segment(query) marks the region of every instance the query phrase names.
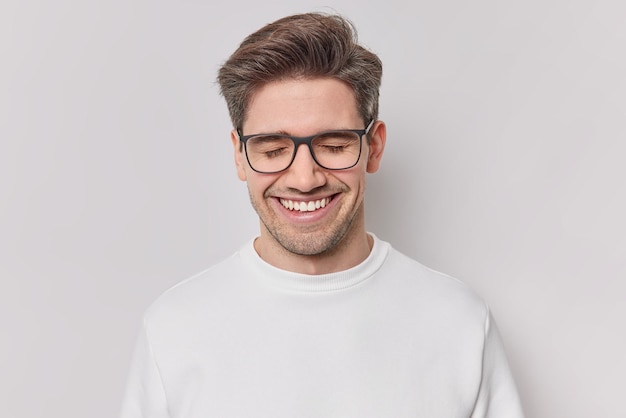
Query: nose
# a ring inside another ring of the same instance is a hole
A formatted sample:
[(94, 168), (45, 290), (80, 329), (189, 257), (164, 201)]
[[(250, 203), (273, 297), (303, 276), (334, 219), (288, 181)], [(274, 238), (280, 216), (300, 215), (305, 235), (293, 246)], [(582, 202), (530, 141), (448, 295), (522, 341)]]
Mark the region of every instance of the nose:
[(286, 186), (297, 190), (304, 193), (309, 192), (314, 189), (323, 186), (326, 182), (326, 176), (323, 168), (318, 165), (313, 158), (309, 148), (305, 144), (301, 144), (296, 151), (296, 155), (292, 164), (286, 171), (284, 175), (286, 182)]

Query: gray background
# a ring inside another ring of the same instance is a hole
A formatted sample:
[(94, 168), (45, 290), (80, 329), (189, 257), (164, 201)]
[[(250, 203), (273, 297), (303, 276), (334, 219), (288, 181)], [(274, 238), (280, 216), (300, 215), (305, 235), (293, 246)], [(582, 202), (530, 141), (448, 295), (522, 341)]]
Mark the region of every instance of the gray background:
[(617, 1), (399, 1), (272, 2), (148, 1), (3, 1), (0, 5), (0, 414), (1, 418), (60, 417), (103, 418), (117, 415), (134, 340), (143, 310), (166, 288), (228, 255), (259, 230), (244, 185), (235, 176), (226, 109), (214, 83), (216, 70), (246, 34), (283, 15), (310, 10), (337, 11), (350, 17), (358, 27), (361, 41), (379, 54), (385, 64), (380, 116), (388, 123), (388, 145), (380, 173), (369, 177), (368, 228), (413, 258), (467, 282), (489, 302), (498, 321), (529, 418), (625, 417), (626, 287), (625, 167), (626, 65), (626, 6)]

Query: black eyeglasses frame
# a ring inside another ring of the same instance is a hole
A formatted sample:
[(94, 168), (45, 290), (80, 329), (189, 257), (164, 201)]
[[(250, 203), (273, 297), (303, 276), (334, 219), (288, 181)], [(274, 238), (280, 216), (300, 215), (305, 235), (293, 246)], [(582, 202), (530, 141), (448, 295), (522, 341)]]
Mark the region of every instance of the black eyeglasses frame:
[[(265, 134), (242, 135), (240, 128), (236, 130), (240, 140), (244, 147), (244, 150), (248, 164), (253, 171), (262, 174), (274, 174), (282, 172), (288, 169), (292, 164), (295, 159), (299, 146), (303, 144), (306, 144), (315, 163), (324, 169), (336, 171), (347, 170), (357, 165), (360, 160), (360, 157), (362, 149), (362, 137), (368, 134), (376, 119), (372, 119), (367, 125), (365, 129), (343, 129), (322, 131), (310, 136), (303, 137), (299, 137), (283, 134), (277, 134), (278, 136), (291, 139), (295, 145), (292, 157), (288, 165), (283, 169), (275, 171), (262, 171), (255, 169), (251, 163), (248, 155), (246, 143), (251, 138), (266, 135), (271, 135), (271, 133)], [(350, 132), (358, 134), (360, 139), (359, 146), (359, 154), (354, 164), (347, 167), (339, 168), (330, 168), (323, 165), (318, 161), (312, 147), (312, 140), (318, 136), (335, 132)]]

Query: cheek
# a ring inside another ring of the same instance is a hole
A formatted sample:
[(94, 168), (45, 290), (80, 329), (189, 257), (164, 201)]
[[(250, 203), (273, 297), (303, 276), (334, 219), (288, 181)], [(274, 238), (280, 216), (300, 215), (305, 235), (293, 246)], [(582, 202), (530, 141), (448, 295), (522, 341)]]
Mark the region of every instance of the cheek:
[(248, 168), (246, 175), (247, 177), (247, 186), (250, 193), (258, 198), (263, 197), (265, 193), (272, 185), (276, 180), (268, 176), (264, 176), (251, 170)]
[(356, 170), (348, 172), (335, 173), (335, 181), (338, 181), (342, 183), (349, 189), (351, 194), (353, 195), (353, 199), (357, 199), (364, 194), (365, 186), (365, 181), (366, 177), (365, 173), (364, 168), (359, 166)]
[(335, 173), (338, 180), (349, 186), (351, 188), (355, 189), (361, 187), (365, 183), (366, 173), (365, 166), (359, 163), (357, 166), (351, 169), (344, 171), (339, 171)]

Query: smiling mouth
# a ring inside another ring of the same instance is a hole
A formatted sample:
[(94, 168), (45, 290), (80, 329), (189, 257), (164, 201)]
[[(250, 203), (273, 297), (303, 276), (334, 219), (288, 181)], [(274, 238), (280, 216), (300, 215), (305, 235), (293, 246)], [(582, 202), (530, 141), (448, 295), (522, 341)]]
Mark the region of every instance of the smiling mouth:
[(280, 203), (287, 209), (292, 211), (307, 212), (312, 212), (325, 207), (332, 199), (328, 197), (322, 199), (310, 201), (295, 201), (281, 198)]

